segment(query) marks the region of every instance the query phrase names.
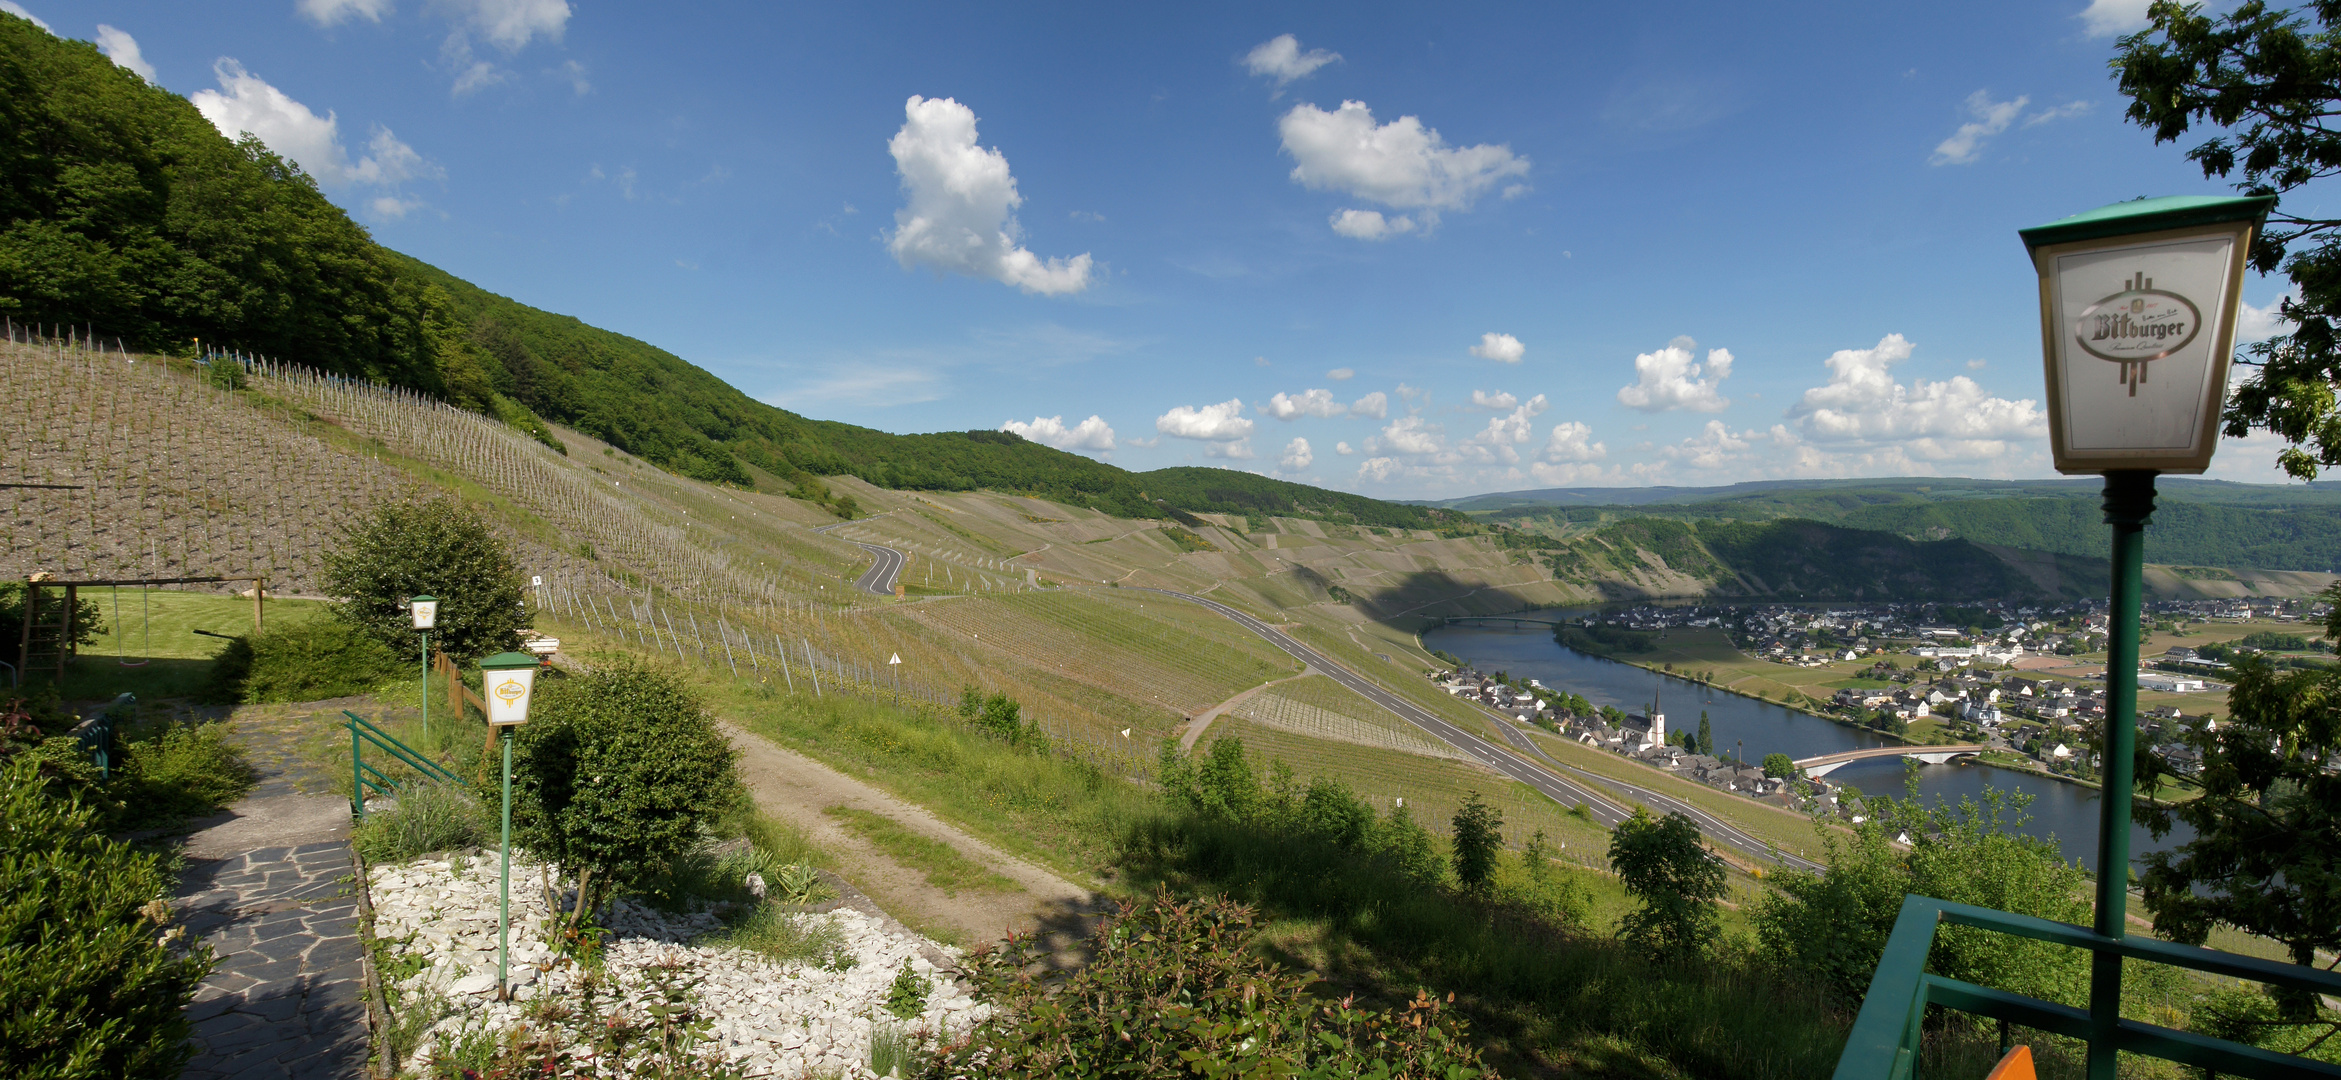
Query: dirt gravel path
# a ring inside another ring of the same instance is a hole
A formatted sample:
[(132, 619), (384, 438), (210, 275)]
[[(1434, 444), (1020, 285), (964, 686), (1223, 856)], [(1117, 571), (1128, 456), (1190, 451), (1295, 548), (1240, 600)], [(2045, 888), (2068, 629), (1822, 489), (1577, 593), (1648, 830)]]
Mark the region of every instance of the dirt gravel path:
[[(740, 754), (737, 769), (761, 811), (804, 830), (815, 843), (838, 858), (837, 872), (895, 917), (916, 928), (965, 946), (994, 941), (1011, 931), (1042, 934), (1060, 954), (1072, 949), (1110, 904), (1102, 895), (968, 834), (924, 809), (877, 787), (727, 722), (719, 726)], [(960, 889), (954, 894), (929, 884), (921, 871), (897, 863), (823, 811), (840, 805), (885, 815), (912, 832), (940, 841), (1016, 884), (1014, 891)]]

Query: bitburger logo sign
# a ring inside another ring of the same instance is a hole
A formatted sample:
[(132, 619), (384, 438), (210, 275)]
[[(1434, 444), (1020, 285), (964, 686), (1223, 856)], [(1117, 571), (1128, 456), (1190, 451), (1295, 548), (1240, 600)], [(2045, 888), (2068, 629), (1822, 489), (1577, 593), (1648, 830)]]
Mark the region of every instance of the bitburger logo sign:
[(2171, 356), (2190, 345), (2201, 331), (2203, 320), (2198, 304), (2175, 291), (2154, 288), (2153, 279), (2141, 272), (2132, 276), (2122, 289), (2084, 308), (2074, 325), (2075, 341), (2086, 354), (2120, 365), (2119, 379), (2133, 397), (2148, 377), (2148, 362)]

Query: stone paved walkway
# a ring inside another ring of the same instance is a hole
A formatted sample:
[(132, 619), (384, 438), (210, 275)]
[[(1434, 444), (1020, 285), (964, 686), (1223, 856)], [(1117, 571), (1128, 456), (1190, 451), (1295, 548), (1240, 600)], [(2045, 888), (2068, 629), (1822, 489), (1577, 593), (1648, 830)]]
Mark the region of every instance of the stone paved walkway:
[(263, 779), (253, 793), (186, 839), (187, 862), (175, 904), (186, 927), (212, 947), (218, 963), (188, 1008), (198, 1052), (184, 1080), (353, 1080), (364, 1075), (369, 1030), (363, 1001), (363, 950), (357, 931), (359, 911), (348, 844), (348, 801), (332, 793), (325, 777), (302, 760), (296, 741), (315, 727), (306, 718), (317, 706), (237, 710), (229, 737), (243, 747)]

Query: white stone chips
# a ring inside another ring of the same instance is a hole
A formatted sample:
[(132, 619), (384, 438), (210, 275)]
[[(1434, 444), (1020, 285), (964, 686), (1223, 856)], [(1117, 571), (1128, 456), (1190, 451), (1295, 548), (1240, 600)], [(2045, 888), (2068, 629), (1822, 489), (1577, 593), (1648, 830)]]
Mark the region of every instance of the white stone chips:
[[(646, 1020), (653, 987), (647, 968), (671, 966), (696, 984), (696, 1007), (714, 1022), (706, 1048), (753, 1076), (793, 1076), (814, 1072), (866, 1077), (872, 1029), (891, 1024), (927, 1041), (961, 1032), (988, 1012), (920, 954), (956, 957), (957, 952), (850, 909), (792, 917), (833, 926), (853, 964), (776, 963), (745, 949), (690, 944), (722, 925), (709, 911), (676, 916), (619, 900), (606, 915), (603, 1010)], [(495, 1001), (499, 863), (495, 853), (370, 868), (369, 881), (378, 938), (388, 947), (390, 973), (421, 968), (388, 984), (393, 998), (439, 998), (452, 1010), (419, 1040), (409, 1065), (422, 1067), (441, 1039), (521, 1026), (534, 1001), (548, 994), (574, 998), (584, 973), (555, 957), (542, 932), (551, 910), (545, 897), (546, 868), (516, 851), (512, 871), (510, 955), (513, 1001)], [(882, 1007), (892, 983), (905, 963), (934, 985), (920, 1016), (898, 1022)]]

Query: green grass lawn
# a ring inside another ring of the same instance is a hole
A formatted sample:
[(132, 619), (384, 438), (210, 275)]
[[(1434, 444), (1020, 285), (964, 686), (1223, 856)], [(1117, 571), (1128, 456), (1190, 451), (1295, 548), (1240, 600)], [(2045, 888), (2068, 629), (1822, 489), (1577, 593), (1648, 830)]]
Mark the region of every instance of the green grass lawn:
[[(80, 596), (99, 605), (105, 631), (70, 660), (58, 694), (68, 702), (104, 700), (126, 691), (146, 700), (188, 696), (200, 690), (209, 676), (210, 661), (224, 642), (193, 632), (198, 629), (231, 635), (247, 634), (252, 629), (252, 600), (219, 594), (154, 589), (148, 590), (103, 588), (84, 590)], [(317, 600), (267, 600), (264, 617), (270, 625), (316, 617), (326, 606)], [(15, 660), (13, 633), (0, 655)], [(28, 681), (38, 683), (46, 678), (40, 672), (27, 673)]]

